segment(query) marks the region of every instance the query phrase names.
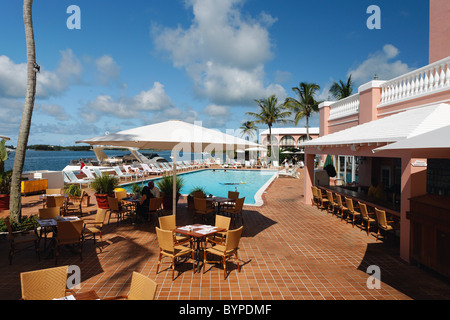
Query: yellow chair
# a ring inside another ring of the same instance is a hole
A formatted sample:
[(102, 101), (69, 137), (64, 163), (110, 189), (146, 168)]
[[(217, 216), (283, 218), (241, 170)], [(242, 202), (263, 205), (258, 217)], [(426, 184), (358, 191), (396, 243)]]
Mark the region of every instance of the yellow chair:
[(376, 220), (371, 217), (370, 216), (369, 212), (368, 212), (366, 204), (359, 202), (358, 203), (361, 213), (361, 231), (364, 227), (364, 222), (366, 222), (367, 235), (369, 235), (370, 227), (371, 224), (376, 222)]
[(174, 278), (175, 266), (178, 258), (191, 254), (193, 269), (195, 269), (195, 259), (193, 247), (192, 242), (190, 247), (186, 247), (182, 245), (176, 245), (174, 241), (173, 232), (171, 231), (163, 230), (155, 226), (158, 241), (160, 249), (160, 252), (157, 267), (156, 274), (158, 274), (159, 269), (163, 256), (172, 258), (172, 281)]
[(20, 273), (22, 300), (50, 300), (64, 297), (68, 293), (74, 293), (66, 288), (67, 282), (68, 266), (62, 266), (60, 267), (50, 268), (27, 272)]
[(318, 208), (322, 210), (328, 210), (329, 204), (329, 200), (323, 196), (322, 191), (320, 188), (316, 187), (316, 193), (318, 204)]
[(327, 198), (329, 203), (328, 208), (328, 212), (331, 212), (329, 213), (334, 214), (336, 209), (338, 206), (338, 205), (333, 196), (333, 193), (331, 191), (327, 191)]
[(57, 234), (55, 238), (55, 264), (57, 264), (59, 254), (59, 250), (61, 246), (69, 245), (74, 244), (78, 246), (78, 252), (80, 256), (80, 260), (82, 261), (82, 249), (84, 237), (83, 236), (84, 221), (80, 219), (81, 220), (65, 221), (57, 221)]
[(226, 239), (226, 234), (230, 227), (231, 222), (231, 218), (220, 215), (216, 215), (215, 220), (215, 227), (217, 227), (225, 229), (225, 231), (218, 232), (211, 236), (207, 237), (210, 241), (215, 243), (220, 244), (224, 243)]
[(66, 214), (65, 213), (66, 206), (65, 201), (65, 196), (61, 195), (63, 196), (47, 196), (46, 201), (46, 205), (48, 208), (55, 207), (59, 207), (62, 215)]
[(361, 214), (355, 210), (353, 205), (353, 201), (351, 198), (345, 197), (346, 205), (348, 213), (348, 216), (346, 220), (348, 223), (348, 219), (350, 215), (351, 216), (352, 222), (353, 228), (354, 226), (355, 219), (358, 215), (359, 217)]
[(133, 272), (131, 282), (130, 289), (128, 295), (122, 295), (114, 297), (106, 298), (104, 300), (115, 300), (119, 299), (134, 300), (154, 300), (158, 286), (156, 282), (149, 278), (137, 272)]
[(108, 196), (108, 200), (110, 215), (109, 213), (108, 225), (112, 214), (116, 214), (117, 222), (118, 225), (120, 221), (124, 219), (124, 217), (125, 213), (129, 213), (130, 211), (126, 209), (126, 208), (119, 205), (119, 201), (117, 198), (109, 197)]
[[(214, 243), (214, 246), (204, 249), (204, 257), (203, 272), (205, 272), (206, 263), (215, 262), (217, 261), (207, 261), (207, 253), (218, 256), (222, 258), (222, 263), (224, 271), (224, 278), (225, 280), (227, 275), (226, 268), (226, 260), (234, 255), (238, 270), (240, 273), (240, 267), (238, 253), (240, 239), (242, 234), (243, 226), (239, 228), (234, 230), (230, 230), (227, 232), (225, 244), (218, 244)], [(206, 245), (213, 242), (207, 239), (206, 241)]]
[[(40, 238), (35, 228), (33, 233), (29, 235), (21, 236), (15, 236), (13, 233), (9, 217), (3, 219), (8, 231), (8, 239), (10, 248), (9, 253), (9, 263), (12, 264), (13, 254), (23, 251), (31, 247), (29, 244), (33, 243), (39, 262), (40, 260)], [(17, 246), (21, 246), (27, 244), (29, 245), (23, 248), (19, 249), (18, 250)]]
[(104, 223), (104, 222), (106, 215), (107, 209), (98, 209), (96, 213), (95, 218), (85, 218), (83, 219), (84, 223), (84, 228), (83, 232), (88, 235), (92, 235), (94, 242), (95, 245), (96, 241), (96, 237), (95, 239), (96, 234), (98, 234), (100, 238), (101, 248), (100, 246), (100, 251), (102, 251), (103, 247), (102, 230)]
[[(176, 223), (176, 219), (175, 215), (170, 215), (165, 216), (157, 218), (159, 222), (159, 226), (162, 230), (171, 231), (172, 231), (177, 228)], [(174, 234), (175, 245), (180, 245), (190, 241), (190, 237), (188, 236), (182, 235), (178, 235), (174, 233), (173, 236)]]
[(384, 210), (380, 210), (377, 208), (375, 208), (376, 217), (377, 221), (378, 229), (376, 238), (377, 242), (380, 234), (380, 231), (383, 230), (385, 234), (384, 236), (386, 240), (387, 238), (387, 232), (390, 231), (394, 230), (393, 226), (391, 224), (395, 221), (388, 221), (386, 218), (386, 214)]
[[(344, 213), (348, 211), (348, 208), (343, 204), (341, 195), (337, 193), (335, 194), (338, 211), (337, 217), (338, 216), (339, 218), (339, 214), (341, 217), (341, 221), (343, 220), (344, 214)], [(340, 214), (339, 213), (340, 211)]]

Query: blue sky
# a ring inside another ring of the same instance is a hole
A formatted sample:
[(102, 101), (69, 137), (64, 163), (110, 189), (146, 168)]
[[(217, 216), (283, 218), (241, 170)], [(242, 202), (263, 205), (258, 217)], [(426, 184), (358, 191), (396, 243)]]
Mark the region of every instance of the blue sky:
[[(199, 121), (209, 128), (238, 130), (242, 122), (251, 119), (245, 112), (257, 110), (255, 100), (276, 94), (280, 102), (293, 94), (291, 89), (303, 81), (317, 83), (322, 87), (317, 99), (328, 100), (328, 90), (333, 81), (345, 80), (351, 72), (357, 87), (373, 78), (374, 72), (383, 81), (428, 64), (429, 1), (420, 0), (330, 0), (314, 1), (292, 0), (137, 0), (124, 1), (112, 0), (39, 0), (34, 2), (33, 13), (37, 59), (41, 67), (29, 144), (73, 145), (77, 140), (171, 119), (178, 119), (190, 122)], [(16, 144), (26, 86), (26, 52), (21, 0), (4, 0), (0, 5), (0, 135), (11, 136), (11, 144)], [(365, 24), (370, 15), (365, 12), (370, 5), (378, 5), (381, 10), (381, 30), (369, 30)], [(81, 30), (68, 30), (66, 23), (70, 15), (66, 11), (71, 4), (81, 8)], [(317, 114), (309, 124), (318, 126)]]

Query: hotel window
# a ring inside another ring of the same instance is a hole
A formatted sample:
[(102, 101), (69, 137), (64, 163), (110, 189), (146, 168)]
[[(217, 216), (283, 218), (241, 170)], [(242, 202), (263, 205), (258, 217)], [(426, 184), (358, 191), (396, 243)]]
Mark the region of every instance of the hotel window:
[(292, 136), (288, 135), (286, 135), (281, 139), (280, 144), (281, 147), (295, 147), (295, 140)]

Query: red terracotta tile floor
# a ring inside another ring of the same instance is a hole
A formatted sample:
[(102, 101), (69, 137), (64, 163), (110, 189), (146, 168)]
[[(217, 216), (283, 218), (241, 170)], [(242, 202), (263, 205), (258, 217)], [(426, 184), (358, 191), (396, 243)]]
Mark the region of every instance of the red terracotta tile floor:
[[(62, 251), (57, 265), (76, 265), (80, 267), (82, 280), (80, 291), (95, 290), (101, 298), (128, 293), (132, 272), (137, 271), (155, 280), (158, 284), (156, 299), (161, 300), (383, 300), (450, 299), (450, 282), (429, 271), (403, 262), (398, 256), (398, 241), (394, 238), (377, 242), (373, 233), (368, 236), (365, 231), (312, 206), (303, 204), (303, 180), (285, 177), (276, 179), (264, 195), (265, 204), (261, 207), (244, 206), (244, 227), (239, 253), (241, 272), (231, 263), (227, 264), (229, 271), (227, 278), (223, 280), (223, 269), (218, 265), (207, 265), (206, 272), (193, 273), (192, 264), (187, 261), (176, 267), (176, 278), (172, 282), (169, 259), (165, 259), (157, 275), (156, 271), (159, 248), (155, 233), (155, 218), (148, 223), (134, 225), (127, 221), (118, 226), (113, 218), (104, 228), (104, 248), (102, 252), (90, 241), (86, 241), (83, 250), (83, 259), (69, 251)], [(16, 253), (10, 266), (8, 262), (8, 242), (0, 239), (0, 300), (15, 300), (21, 298), (20, 272), (53, 267), (56, 261), (43, 253), (39, 262), (33, 250)], [(379, 289), (368, 289), (367, 282), (370, 276), (366, 269), (373, 264), (381, 269), (381, 285)], [(181, 199), (178, 206), (177, 225), (192, 223), (192, 214), (186, 210), (186, 199)], [(23, 197), (23, 214), (37, 213), (37, 208), (41, 206), (38, 196)], [(92, 196), (90, 206), (82, 209), (89, 214), (94, 214), (96, 209), (95, 200)]]

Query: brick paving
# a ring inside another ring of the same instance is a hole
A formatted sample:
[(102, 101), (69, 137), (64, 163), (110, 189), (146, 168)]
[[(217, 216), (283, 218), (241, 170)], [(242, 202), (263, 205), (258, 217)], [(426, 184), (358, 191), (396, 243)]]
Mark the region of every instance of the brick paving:
[[(105, 245), (103, 252), (93, 246), (93, 241), (86, 241), (83, 250), (83, 261), (69, 251), (62, 251), (57, 265), (78, 265), (81, 270), (82, 280), (80, 292), (94, 289), (101, 298), (128, 293), (132, 271), (137, 271), (155, 280), (158, 284), (156, 299), (161, 300), (426, 300), (450, 299), (450, 282), (429, 271), (403, 262), (398, 256), (398, 240), (391, 238), (386, 241), (376, 241), (373, 233), (368, 236), (364, 231), (312, 206), (303, 204), (303, 180), (283, 177), (275, 180), (264, 195), (264, 205), (260, 207), (244, 206), (244, 230), (240, 245), (241, 273), (229, 262), (229, 275), (223, 280), (223, 270), (217, 265), (207, 265), (206, 273), (193, 273), (191, 263), (185, 262), (177, 266), (176, 278), (172, 282), (169, 260), (165, 259), (157, 275), (156, 270), (159, 249), (155, 231), (156, 218), (148, 223), (134, 225), (126, 221), (118, 226), (113, 218), (103, 229)], [(0, 268), (0, 300), (15, 300), (21, 297), (19, 274), (25, 271), (54, 267), (56, 262), (43, 254), (39, 262), (33, 251), (26, 251), (16, 254), (10, 266), (7, 257), (8, 251), (7, 240), (0, 240)], [(366, 286), (369, 275), (366, 271), (371, 264), (381, 268), (381, 289), (370, 289)], [(192, 214), (186, 210), (186, 200), (182, 198), (178, 206), (177, 225), (192, 224)], [(39, 196), (23, 197), (24, 214), (35, 213), (40, 205)], [(83, 210), (93, 215), (96, 209), (95, 200), (92, 196), (91, 205)]]

